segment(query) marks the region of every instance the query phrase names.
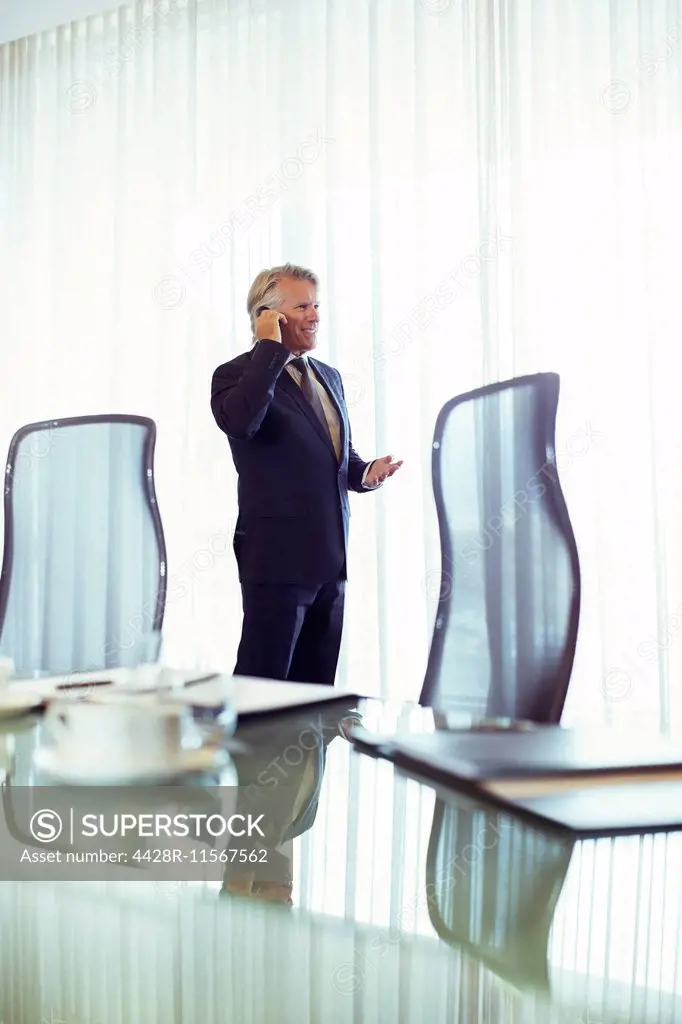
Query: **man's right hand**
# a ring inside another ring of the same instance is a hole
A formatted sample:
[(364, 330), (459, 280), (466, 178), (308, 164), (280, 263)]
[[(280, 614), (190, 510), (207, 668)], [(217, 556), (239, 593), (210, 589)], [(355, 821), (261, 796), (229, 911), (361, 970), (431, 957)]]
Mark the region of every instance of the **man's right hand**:
[(267, 309), (262, 311), (255, 321), (255, 332), (257, 340), (271, 340), (281, 344), (282, 342), (280, 323), (287, 324), (286, 317), (281, 313), (275, 310)]

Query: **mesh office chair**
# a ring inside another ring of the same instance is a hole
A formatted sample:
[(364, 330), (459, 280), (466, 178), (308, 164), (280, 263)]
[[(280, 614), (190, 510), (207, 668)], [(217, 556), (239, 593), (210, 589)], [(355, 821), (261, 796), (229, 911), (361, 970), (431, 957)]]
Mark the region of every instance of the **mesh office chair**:
[(559, 394), (559, 376), (553, 373), (538, 373), (483, 387), (452, 399), (441, 409), (435, 429), (432, 466), (442, 554), (441, 592), (420, 703), (445, 711), (467, 712), (478, 717), (506, 717), (548, 723), (560, 721), (574, 659), (580, 607), (580, 571), (577, 547), (558, 476), (555, 449), (555, 425)]
[[(560, 379), (555, 373), (539, 373), (494, 384), (456, 397), (442, 408), (435, 429), (432, 466), (442, 552), (441, 592), (420, 704), (434, 707), (437, 728), (447, 727), (447, 712), (464, 712), (478, 717), (524, 719), (544, 724), (560, 722), (574, 660), (580, 607), (580, 573), (577, 547), (558, 476), (555, 447), (555, 428)], [(456, 797), (436, 800), (427, 861), (426, 891), (430, 920), (441, 938), (481, 959), (491, 970), (515, 984), (548, 988), (547, 947), (555, 907), (570, 863), (573, 839), (541, 834), (509, 816), (486, 810), (468, 800)]]
[(100, 415), (34, 423), (19, 429), (10, 442), (6, 471), (4, 500), (5, 516), (4, 554), (0, 587), (0, 655), (13, 658), (18, 678), (125, 667), (157, 659), (166, 598), (166, 555), (163, 531), (155, 494), (153, 464), (157, 428), (150, 418), (120, 415)]

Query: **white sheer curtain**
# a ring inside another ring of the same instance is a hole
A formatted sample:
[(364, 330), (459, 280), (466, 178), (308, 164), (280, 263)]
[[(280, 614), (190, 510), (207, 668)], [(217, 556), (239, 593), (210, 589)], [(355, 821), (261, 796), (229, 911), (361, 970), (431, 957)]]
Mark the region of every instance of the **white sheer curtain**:
[(260, 268), (289, 259), (313, 267), (323, 280), (320, 355), (344, 373), (357, 449), (368, 457), (389, 453), (406, 460), (402, 472), (376, 495), (355, 498), (342, 678), (397, 698), (417, 697), (427, 656), (440, 560), (430, 481), (430, 443), (437, 410), (450, 396), (496, 379), (549, 368), (563, 376), (558, 441), (560, 470), (580, 549), (583, 574), (582, 632), (566, 718), (611, 719), (679, 729), (682, 724), (682, 484), (676, 359), (680, 318), (677, 251), (682, 231), (682, 5), (673, 1), (517, 0), (327, 0), (161, 0), (139, 3), (0, 47), (0, 277), (2, 322), (0, 432), (4, 439), (30, 420), (105, 411), (145, 413), (158, 422), (157, 474), (160, 506), (168, 541), (170, 582), (166, 632), (171, 656), (232, 666), (240, 629), (240, 600), (230, 541), (235, 514), (234, 475), (227, 444), (209, 414), (209, 384), (213, 367), (250, 345), (244, 296)]

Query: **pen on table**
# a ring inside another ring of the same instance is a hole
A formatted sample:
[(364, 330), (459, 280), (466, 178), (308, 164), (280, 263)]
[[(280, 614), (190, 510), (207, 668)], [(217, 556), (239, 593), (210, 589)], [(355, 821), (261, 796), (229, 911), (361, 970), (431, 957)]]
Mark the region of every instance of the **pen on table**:
[(78, 689), (89, 688), (97, 686), (107, 686), (112, 685), (112, 680), (94, 680), (92, 681), (75, 682), (58, 684), (57, 689), (59, 690)]
[[(94, 687), (109, 686), (113, 685), (113, 680), (97, 680), (77, 682), (63, 683), (57, 686), (57, 690), (78, 689), (86, 689)], [(186, 680), (182, 683), (183, 688), (214, 680), (220, 677), (220, 673), (211, 673), (206, 675)]]

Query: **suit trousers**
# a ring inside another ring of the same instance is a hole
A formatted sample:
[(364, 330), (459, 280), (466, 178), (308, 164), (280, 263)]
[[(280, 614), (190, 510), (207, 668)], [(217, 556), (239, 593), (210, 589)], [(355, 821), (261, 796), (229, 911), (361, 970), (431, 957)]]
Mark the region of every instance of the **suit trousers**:
[(314, 586), (304, 586), (289, 584), (261, 584), (242, 582), (243, 625), (234, 674), (239, 675), (317, 684), (334, 685), (341, 643), (345, 594), (345, 580), (334, 581)]

